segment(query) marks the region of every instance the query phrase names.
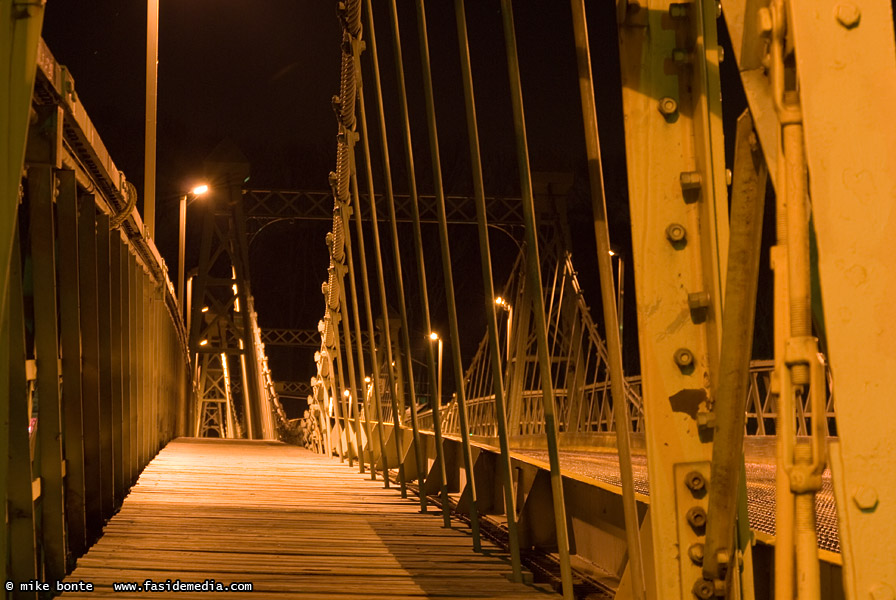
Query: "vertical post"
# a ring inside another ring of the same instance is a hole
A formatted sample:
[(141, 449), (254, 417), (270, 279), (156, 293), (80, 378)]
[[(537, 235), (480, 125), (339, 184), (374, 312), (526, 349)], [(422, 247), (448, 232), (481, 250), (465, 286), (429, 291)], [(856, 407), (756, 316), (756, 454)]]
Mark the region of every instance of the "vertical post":
[(122, 300), (124, 285), (121, 266), (121, 242), (118, 230), (110, 232), (109, 262), (111, 303), (109, 316), (110, 324), (110, 332), (112, 404), (112, 441), (114, 473), (114, 492), (116, 501), (120, 503), (124, 498), (127, 492), (126, 476), (123, 449), (125, 441), (123, 434), (123, 406), (124, 400), (122, 359), (123, 353), (122, 338)]
[[(599, 271), (600, 283), (615, 423), (622, 489), (625, 530), (631, 576), (631, 587), (633, 600), (644, 600), (646, 593), (640, 535), (640, 528), (631, 459), (630, 420), (625, 390), (620, 333), (620, 318), (617, 314), (618, 298), (614, 298), (614, 291), (611, 252), (595, 99), (588, 33), (584, 0), (571, 0), (586, 146)], [(620, 293), (622, 283), (620, 270)]]
[[(395, 223), (394, 197), (392, 187), (392, 178), (384, 110), (382, 89), (371, 0), (366, 0), (365, 5), (368, 18), (368, 31), (371, 48), (370, 54), (374, 77), (380, 134), (381, 139), (385, 195), (392, 226), (392, 236), (394, 259), (397, 282), (397, 292), (399, 304), (403, 306), (403, 283), (400, 278), (401, 272), (401, 263)], [(382, 258), (376, 222), (374, 220), (375, 243), (383, 324), (383, 332), (386, 349), (386, 355), (393, 411), (394, 436), (397, 453), (400, 485), (402, 497), (407, 496), (403, 458), (401, 419), (396, 396), (398, 391), (392, 357), (391, 334), (389, 330), (388, 304), (386, 300), (385, 285), (382, 275)], [(371, 194), (371, 205), (376, 201)], [(363, 93), (361, 105), (363, 111)], [(406, 330), (406, 320), (403, 324)], [(369, 171), (367, 176), (372, 177)]]
[(35, 334), (35, 350), (37, 361), (37, 388), (39, 395), (39, 424), (38, 428), (40, 455), (42, 547), (47, 579), (62, 579), (66, 572), (66, 543), (65, 539), (62, 434), (62, 417), (59, 378), (56, 285), (54, 205), (56, 190), (56, 181), (53, 167), (31, 165), (29, 169), (28, 184), (31, 225), (31, 245), (33, 264)]
[(129, 280), (129, 339), (130, 347), (129, 351), (130, 405), (129, 435), (131, 450), (131, 482), (135, 483), (142, 469), (139, 427), (141, 416), (141, 406), (140, 399), (142, 391), (140, 387), (141, 378), (139, 370), (140, 364), (139, 323), (142, 312), (142, 306), (140, 298), (138, 265), (134, 254), (128, 252)]
[[(0, 343), (8, 344), (9, 362), (8, 398), (17, 400), (9, 403), (8, 474), (7, 501), (8, 521), (8, 537), (10, 548), (8, 577), (14, 581), (27, 581), (38, 578), (38, 548), (32, 488), (32, 455), (29, 437), (31, 399), (28, 391), (22, 272), (18, 228), (13, 229), (13, 243), (10, 260), (7, 293), (7, 313), (3, 323), (4, 335), (0, 336)], [(37, 600), (37, 592), (21, 595), (25, 598)]]
[[(366, 383), (366, 372), (363, 355), (363, 346), (361, 332), (359, 303), (356, 282), (356, 269), (352, 250), (350, 228), (348, 223), (351, 212), (360, 215), (360, 208), (358, 203), (357, 180), (355, 169), (354, 154), (352, 145), (350, 164), (351, 174), (350, 184), (353, 195), (353, 209), (343, 210), (343, 219), (345, 248), (351, 297), (351, 304), (357, 352), (358, 366), (358, 388), (353, 381), (353, 393), (360, 396), (353, 399), (356, 417), (355, 422), (360, 435), (361, 422), (357, 412), (359, 400), (363, 403), (365, 415), (363, 427), (368, 446), (368, 454), (371, 476), (374, 480), (376, 470), (373, 458), (372, 440), (369, 424), (369, 408), (367, 404)], [(363, 443), (359, 438), (359, 466), (360, 472), (364, 472)]]
[(121, 426), (122, 448), (122, 498), (135, 479), (135, 466), (132, 458), (131, 451), (134, 441), (130, 434), (130, 424), (134, 416), (132, 412), (131, 373), (130, 367), (131, 345), (130, 328), (131, 318), (131, 293), (128, 247), (118, 234), (117, 250), (119, 259), (120, 315), (119, 321), (121, 351), (120, 364), (122, 383), (122, 421)]
[[(705, 542), (704, 531), (689, 526), (686, 515), (691, 510), (707, 510), (707, 496), (693, 493), (686, 482), (701, 479), (711, 488), (712, 421), (718, 374), (721, 322), (728, 244), (728, 195), (726, 190), (719, 67), (720, 48), (717, 38), (717, 2), (705, 0), (684, 5), (663, 0), (648, 0), (639, 5), (629, 4), (619, 28), (620, 59), (632, 241), (632, 255), (635, 277), (648, 470), (651, 489), (651, 525), (655, 578), (659, 598), (686, 598), (713, 593), (713, 582), (705, 579), (702, 570), (680, 550)], [(671, 70), (669, 58), (684, 38), (691, 41), (688, 59)], [(662, 335), (677, 317), (681, 324), (675, 331)]]
[[(420, 223), (415, 171), (406, 93), (405, 81), (396, 4), (394, 0), (389, 3), (392, 25), (393, 54), (395, 59), (397, 80), (399, 88), (399, 103), (401, 108), (404, 138), (405, 164), (407, 172), (413, 223), (414, 244), (418, 281), (425, 329), (431, 329), (424, 257)], [(419, 496), (422, 513), (427, 511), (427, 498), (424, 492), (424, 480), (426, 471), (423, 445), (417, 418), (417, 404), (410, 337), (410, 325), (406, 308), (401, 270), (397, 268), (396, 273), (398, 302), (401, 321), (401, 340), (406, 359), (407, 378), (416, 463), (420, 492)], [(394, 206), (394, 196), (387, 194), (396, 263), (400, 263), (399, 242)], [(434, 360), (431, 351), (427, 354), (430, 373), (434, 375)], [(374, 17), (370, 14), (371, 23)]]
[(186, 209), (188, 196), (185, 194), (180, 197), (179, 208), (178, 266), (177, 277), (177, 298), (179, 311), (179, 315), (183, 318), (184, 312), (184, 298), (183, 294), (184, 286), (185, 254)]
[(146, 236), (150, 239), (154, 238), (155, 212), (156, 145), (158, 58), (158, 40), (159, 0), (147, 0), (146, 66), (145, 121), (144, 191), (144, 227)]
[[(380, 372), (372, 309), (372, 302), (368, 274), (361, 216), (360, 195), (359, 191), (354, 151), (351, 156), (352, 162), (353, 192), (355, 196), (355, 225), (359, 242), (359, 261), (361, 265), (361, 278), (363, 286), (368, 334), (369, 338), (373, 392), (377, 421), (377, 428), (380, 445), (383, 479), (385, 487), (389, 487), (387, 450), (385, 441), (379, 378)], [(355, 71), (358, 82), (359, 115), (361, 124), (361, 138), (364, 155), (370, 206), (371, 224), (374, 240), (374, 250), (379, 289), (384, 291), (384, 283), (378, 229), (376, 206), (373, 183), (364, 92), (361, 83), (361, 71), (358, 67)]]
[(65, 499), (69, 549), (73, 557), (78, 558), (87, 550), (86, 539), (84, 461), (81, 379), (81, 347), (78, 256), (77, 187), (74, 171), (63, 170), (57, 174), (60, 183), (57, 205), (59, 248), (60, 321), (61, 331), (63, 389), (62, 394), (64, 421), (64, 450), (66, 462), (66, 495)]
[(103, 484), (103, 517), (107, 520), (113, 515), (115, 504), (115, 470), (117, 466), (113, 458), (114, 449), (113, 436), (113, 385), (111, 369), (112, 354), (111, 337), (110, 237), (108, 216), (98, 212), (96, 222), (97, 248), (97, 298), (99, 334), (100, 418), (101, 469)]
[(545, 433), (548, 447), (555, 523), (564, 599), (571, 600), (573, 595), (567, 524), (557, 441), (558, 433), (555, 418), (555, 405), (550, 356), (548, 349), (547, 330), (541, 273), (541, 265), (537, 241), (537, 226), (535, 221), (534, 206), (520, 75), (511, 0), (501, 0), (509, 79), (516, 138), (517, 153), (525, 227), (527, 284), (533, 289), (531, 295), (540, 375), (543, 397)]
[[(358, 404), (357, 394), (358, 390), (351, 337), (351, 328), (349, 322), (349, 312), (343, 277), (338, 277), (339, 297), (341, 308), (343, 328), (343, 334), (345, 341), (345, 369), (348, 373), (349, 393), (345, 399), (346, 411), (345, 417), (346, 431), (350, 430), (351, 419), (354, 415), (355, 453), (359, 463), (359, 472), (364, 473), (364, 461), (363, 457), (360, 422), (357, 410)], [(337, 265), (337, 269), (343, 269), (343, 265)], [(357, 342), (360, 344), (360, 337)]]
[(96, 243), (96, 212), (95, 199), (91, 194), (79, 197), (79, 226), (78, 237), (80, 265), (79, 265), (82, 388), (86, 503), (88, 545), (97, 539), (101, 532), (103, 521), (100, 434), (99, 332), (98, 327)]

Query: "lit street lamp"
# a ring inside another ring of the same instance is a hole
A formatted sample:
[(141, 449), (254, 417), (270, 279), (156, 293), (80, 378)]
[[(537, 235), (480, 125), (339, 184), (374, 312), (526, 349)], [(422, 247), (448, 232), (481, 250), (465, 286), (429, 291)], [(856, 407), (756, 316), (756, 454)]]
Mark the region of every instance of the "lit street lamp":
[(610, 248), (609, 253), (611, 259), (614, 257), (618, 259), (617, 272), (617, 277), (616, 281), (617, 285), (617, 309), (618, 325), (620, 333), (620, 342), (621, 340), (623, 325), (623, 311), (624, 289), (624, 259), (621, 251)]
[(437, 377), (435, 398), (436, 406), (440, 408), (441, 406), (442, 384), (442, 368), (443, 346), (443, 342), (436, 332), (431, 332), (429, 335), (429, 340), (438, 342)]
[(198, 197), (208, 192), (208, 185), (203, 184), (193, 188), (189, 193), (183, 195), (180, 200), (179, 223), (179, 244), (177, 290), (178, 310), (183, 317), (184, 299), (183, 295), (184, 277), (185, 245), (186, 209), (188, 201), (188, 196)]
[(512, 305), (502, 297), (498, 296), (494, 301), (496, 306), (500, 307), (507, 312), (506, 352), (506, 361), (510, 361), (511, 351), (511, 338), (512, 316)]

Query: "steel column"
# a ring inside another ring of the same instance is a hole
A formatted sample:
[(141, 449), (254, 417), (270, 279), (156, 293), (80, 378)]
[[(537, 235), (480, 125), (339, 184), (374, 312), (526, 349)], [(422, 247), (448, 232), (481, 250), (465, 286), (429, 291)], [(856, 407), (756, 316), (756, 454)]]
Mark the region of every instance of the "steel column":
[(66, 491), (65, 500), (69, 550), (73, 557), (78, 558), (87, 550), (86, 539), (84, 457), (81, 381), (81, 343), (79, 297), (77, 194), (75, 175), (74, 171), (58, 171), (59, 191), (56, 204), (57, 210), (59, 249), (60, 324), (63, 386), (62, 393), (64, 424), (63, 429), (64, 453), (66, 464)]
[[(39, 577), (37, 531), (36, 527), (33, 492), (32, 452), (29, 438), (32, 403), (32, 395), (29, 389), (24, 314), (22, 268), (17, 220), (15, 219), (7, 292), (7, 313), (0, 341), (8, 347), (9, 368), (8, 393), (8, 463), (9, 468), (6, 492), (8, 523), (9, 563), (8, 578), (14, 581), (28, 581)], [(37, 599), (37, 592), (29, 594), (22, 594), (23, 598)]]
[(533, 291), (531, 295), (540, 375), (542, 387), (544, 412), (544, 423), (549, 455), (554, 516), (564, 599), (573, 599), (573, 586), (569, 554), (569, 541), (557, 442), (558, 432), (555, 417), (555, 402), (547, 335), (547, 330), (536, 225), (520, 74), (511, 0), (501, 0), (505, 42), (515, 130), (516, 147), (525, 225), (527, 282)]
[[(513, 576), (518, 581), (522, 579), (520, 556), (516, 497), (509, 453), (505, 392), (500, 353), (492, 265), (488, 233), (488, 225), (473, 84), (465, 10), (463, 0), (455, 0), (456, 20), (465, 103), (465, 110), (477, 220), (486, 321), (489, 340), (489, 347), (500, 451), (500, 466)], [(447, 280), (451, 275), (451, 262), (447, 252), (448, 243), (445, 223), (444, 198), (440, 193), (440, 235), (444, 229), (443, 243), (443, 268)], [(457, 324), (452, 282), (450, 286), (446, 284), (449, 295), (452, 337), (457, 336)], [(421, 38), (426, 33), (422, 1), (418, 5), (421, 16)], [(463, 392), (463, 376), (456, 371), (456, 381), (462, 382), (458, 385), (458, 392)], [(454, 343), (455, 364), (459, 364), (459, 345)], [(458, 410), (465, 415), (467, 409), (458, 396)], [(431, 105), (432, 87), (427, 76), (427, 94)], [(427, 55), (424, 61), (427, 75), (429, 71), (429, 61)], [(428, 41), (421, 39), (421, 48), (428, 48)], [(430, 110), (427, 115), (432, 114), (434, 128), (434, 111)], [(439, 188), (441, 188), (441, 176), (439, 170)]]
[[(401, 264), (395, 222), (395, 211), (391, 169), (388, 145), (388, 137), (386, 128), (382, 89), (371, 0), (365, 0), (365, 7), (368, 19), (368, 33), (376, 96), (377, 112), (381, 141), (385, 194), (389, 210), (396, 273), (398, 300), (403, 307), (403, 285), (400, 278)], [(384, 279), (382, 273), (382, 257), (378, 231), (378, 227), (374, 221), (374, 232), (383, 326), (383, 333), (385, 342), (387, 367), (389, 371), (394, 427), (393, 434), (396, 446), (401, 491), (402, 497), (406, 497), (406, 482), (403, 461), (402, 429), (396, 396), (398, 391), (393, 365), (391, 337)], [(368, 175), (372, 182), (372, 174), (368, 169)], [(364, 106), (362, 93), (360, 107)]]
[(625, 391), (621, 340), (620, 319), (617, 314), (618, 306), (614, 291), (610, 238), (606, 209), (606, 202), (594, 88), (594, 80), (591, 65), (591, 55), (584, 0), (572, 0), (571, 3), (587, 154), (601, 293), (615, 425), (622, 491), (625, 529), (631, 575), (631, 590), (633, 600), (642, 600), (647, 597), (640, 536), (640, 529), (632, 468), (630, 435), (631, 423)]
[(102, 502), (104, 519), (108, 520), (113, 515), (116, 503), (115, 492), (115, 469), (119, 466), (114, 463), (113, 422), (113, 382), (111, 369), (112, 351), (111, 326), (110, 236), (108, 216), (98, 212), (96, 220), (97, 250), (97, 278), (99, 329), (100, 408), (100, 426), (101, 470), (103, 485), (103, 497)]
[(35, 335), (35, 351), (37, 362), (37, 390), (39, 394), (38, 427), (40, 454), (42, 549), (47, 579), (62, 579), (66, 572), (66, 543), (65, 539), (62, 431), (62, 416), (59, 378), (58, 319), (56, 293), (55, 231), (54, 206), (56, 191), (56, 181), (53, 167), (30, 165), (28, 175), (28, 196), (30, 208), (30, 235), (33, 270)]
[[(389, 5), (391, 19), (393, 50), (399, 92), (398, 97), (402, 118), (405, 161), (412, 214), (414, 246), (417, 271), (417, 278), (426, 337), (431, 330), (429, 305), (420, 221), (417, 187), (409, 118), (407, 107), (407, 97), (396, 1), (392, 0)], [(411, 419), (419, 487), (419, 496), (422, 513), (427, 511), (427, 498), (424, 492), (426, 469), (417, 417), (417, 402), (413, 370), (412, 349), (410, 341), (410, 326), (404, 298), (404, 285), (399, 265), (396, 272), (397, 293), (402, 327), (401, 338), (406, 356), (408, 390), (410, 397)], [(387, 194), (388, 198), (394, 250), (396, 264), (400, 264), (399, 242), (393, 197)], [(431, 352), (427, 353), (430, 375), (435, 373), (434, 360)]]
[[(834, 380), (836, 398), (846, 400), (837, 407), (838, 440), (829, 444), (843, 560), (843, 579), (847, 598), (896, 597), (896, 564), (888, 547), (896, 537), (896, 421), (893, 417), (892, 391), (896, 388), (896, 320), (892, 311), (896, 276), (893, 267), (896, 245), (892, 215), (896, 185), (896, 123), (889, 114), (896, 102), (896, 58), (892, 4), (885, 0), (864, 0), (852, 2), (791, 0), (788, 20), (792, 30), (800, 90), (807, 167), (817, 245), (817, 261), (824, 316), (825, 346)], [(813, 411), (812, 422), (820, 419)]]
[[(377, 429), (380, 441), (383, 478), (385, 487), (389, 487), (389, 469), (386, 448), (379, 378), (381, 373), (376, 343), (375, 328), (372, 310), (372, 304), (363, 239), (363, 229), (360, 215), (361, 209), (357, 178), (357, 168), (353, 169), (357, 211), (354, 215), (360, 250), (361, 274), (364, 286), (365, 304), (372, 367), (371, 368), (374, 399), (377, 418)], [(360, 68), (356, 68), (359, 118), (361, 125), (361, 138), (367, 178), (368, 198), (374, 198), (374, 193), (366, 108)], [(377, 283), (380, 294), (383, 319), (387, 316), (385, 300), (385, 287), (375, 202), (371, 201), (370, 211), (372, 216), (371, 221), (377, 277)], [(388, 363), (390, 386), (392, 379), (391, 358), (387, 358)], [(352, 157), (354, 168), (355, 153)]]
[[(353, 393), (361, 396), (354, 399), (356, 410), (356, 428), (361, 429), (360, 418), (357, 413), (357, 402), (363, 403), (365, 416), (363, 424), (363, 430), (367, 441), (369, 465), (372, 479), (375, 479), (376, 467), (373, 455), (373, 442), (369, 424), (370, 412), (367, 400), (366, 372), (364, 360), (364, 353), (360, 322), (360, 312), (356, 281), (356, 270), (351, 241), (351, 235), (349, 222), (352, 213), (359, 213), (360, 209), (357, 203), (358, 198), (353, 145), (352, 143), (350, 163), (350, 184), (353, 195), (354, 207), (350, 206), (343, 210), (343, 219), (345, 247), (351, 296), (351, 305), (355, 336), (357, 341), (358, 379), (359, 387), (354, 387)], [(364, 463), (362, 445), (359, 439), (359, 468), (363, 473)]]

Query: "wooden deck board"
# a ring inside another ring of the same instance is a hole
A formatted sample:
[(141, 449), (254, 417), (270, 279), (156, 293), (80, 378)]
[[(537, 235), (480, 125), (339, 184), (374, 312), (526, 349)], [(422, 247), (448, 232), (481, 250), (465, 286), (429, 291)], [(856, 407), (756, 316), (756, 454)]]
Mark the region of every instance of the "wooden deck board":
[[(501, 599), (555, 597), (536, 587), (512, 583), (504, 575), (511, 571), (506, 553), (484, 541), (484, 553), (472, 552), (469, 528), (456, 523), (450, 530), (442, 527), (440, 513), (419, 514), (417, 502), (400, 498), (397, 489), (386, 489), (345, 465), (296, 447), (267, 442), (180, 439), (171, 442), (147, 467), (115, 516), (108, 524), (102, 537), (79, 562), (66, 582), (93, 582), (94, 592), (65, 592), (65, 598), (137, 598), (176, 599), (251, 598), (255, 600), (303, 599), (462, 598)], [(252, 582), (252, 592), (113, 591), (112, 582), (132, 582), (142, 585), (147, 578), (157, 582)]]

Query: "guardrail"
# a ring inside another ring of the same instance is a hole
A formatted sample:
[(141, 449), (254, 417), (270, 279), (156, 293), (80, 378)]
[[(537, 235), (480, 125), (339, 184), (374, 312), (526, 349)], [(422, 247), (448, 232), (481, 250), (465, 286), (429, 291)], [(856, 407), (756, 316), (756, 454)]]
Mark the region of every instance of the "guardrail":
[(7, 482), (9, 564), (8, 581), (62, 580), (71, 565), (101, 533), (104, 522), (113, 515), (141, 471), (167, 441), (186, 432), (189, 365), (185, 332), (165, 265), (134, 208), (137, 193), (118, 171), (74, 92), (74, 80), (42, 41), (38, 49), (36, 78), (8, 288), (4, 343), (9, 343), (8, 436)]

